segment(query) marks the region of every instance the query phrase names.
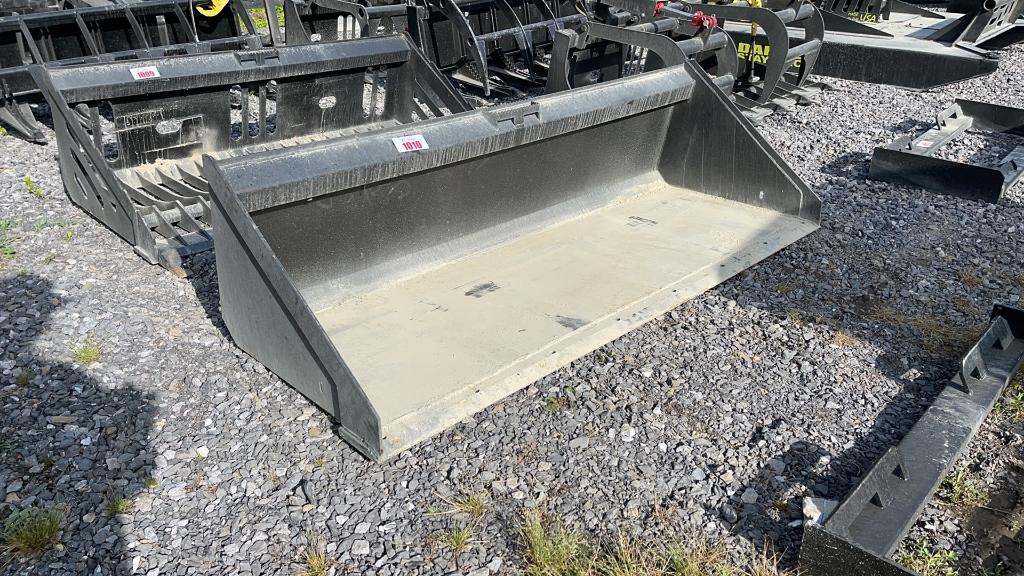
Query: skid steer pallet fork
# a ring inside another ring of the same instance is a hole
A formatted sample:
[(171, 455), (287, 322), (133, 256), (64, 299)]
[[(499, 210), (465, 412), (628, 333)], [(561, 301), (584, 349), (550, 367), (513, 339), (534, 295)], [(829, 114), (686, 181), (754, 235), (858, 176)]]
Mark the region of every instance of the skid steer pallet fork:
[[(181, 258), (211, 248), (209, 192), (201, 157), (244, 156), (263, 149), (292, 147), (336, 136), (468, 109), (467, 105), (404, 36), (393, 36), (298, 46), (180, 56), (162, 59), (47, 68), (35, 66), (30, 70), (53, 110), (62, 178), (71, 200), (124, 238), (147, 260), (184, 275)], [(385, 81), (389, 98), (383, 99)]]
[(959, 371), (901, 441), (885, 452), (859, 483), (829, 516), (805, 526), (800, 554), (801, 573), (811, 576), (918, 576), (916, 572), (894, 563), (890, 558), (927, 503), (1024, 361), (1024, 311), (998, 304), (993, 310), (989, 327), (974, 346), (962, 358)]
[[(920, 187), (936, 193), (992, 203), (998, 202), (1006, 191), (1024, 176), (1024, 109), (966, 100), (958, 98), (954, 104), (937, 115), (934, 127), (920, 134), (903, 137), (888, 145), (874, 148), (869, 175), (873, 179)], [(969, 131), (977, 131), (1011, 136), (1016, 143), (995, 166), (980, 165), (935, 157), (943, 147)]]
[(292, 148), (233, 158), (205, 158), (213, 201), (213, 231), (223, 316), (234, 341), (335, 418), (340, 434), (370, 459), (389, 458), (711, 287), (818, 228), (820, 202), (759, 135), (725, 94), (668, 37), (591, 23), (586, 36), (596, 42), (623, 40), (656, 53), (663, 68), (530, 99)]
[(189, 13), (193, 6), (188, 0), (149, 0), (145, 2), (73, 9), (0, 18), (0, 119), (29, 140), (44, 142), (43, 130), (35, 120), (27, 100), (39, 92), (27, 69), (34, 64), (58, 66), (100, 62), (126, 61), (193, 53), (201, 53), (262, 47), (262, 42), (240, 0), (232, 0), (228, 8), (213, 16)]

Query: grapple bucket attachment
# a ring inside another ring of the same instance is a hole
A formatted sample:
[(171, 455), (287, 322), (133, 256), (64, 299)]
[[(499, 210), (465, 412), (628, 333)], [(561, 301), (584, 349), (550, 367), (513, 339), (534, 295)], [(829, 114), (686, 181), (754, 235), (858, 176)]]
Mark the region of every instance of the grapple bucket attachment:
[[(467, 109), (467, 105), (404, 36), (393, 36), (306, 45), (55, 68), (33, 67), (32, 72), (52, 108), (62, 177), (70, 199), (128, 241), (145, 258), (182, 274), (182, 257), (211, 248), (209, 192), (201, 160), (203, 153), (216, 157), (242, 156), (271, 147), (278, 148)], [(382, 107), (385, 83), (393, 97)]]
[[(477, 91), (485, 96), (495, 95), (522, 98), (529, 90), (543, 87), (546, 65), (543, 56), (551, 45), (553, 34), (560, 30), (577, 26), (587, 20), (573, 8), (544, 0), (425, 0), (412, 5), (407, 21), (410, 34), (429, 58), (463, 88)], [(371, 16), (382, 16), (395, 8), (377, 8), (369, 10)]]
[[(766, 2), (763, 7), (751, 5), (745, 2), (705, 2), (665, 5), (661, 13), (670, 16), (680, 14), (681, 10), (698, 10), (718, 17), (735, 42), (743, 67), (738, 77), (735, 99), (751, 118), (758, 119), (779, 108), (790, 110), (798, 104), (812, 101), (820, 90), (808, 82), (823, 44), (825, 30), (822, 15), (812, 3), (801, 0), (782, 0), (774, 2)], [(790, 39), (790, 29), (802, 30), (801, 40)]]
[[(282, 150), (271, 150), (239, 158), (205, 158), (205, 170), (211, 185), (216, 254), (222, 313), (234, 341), (335, 418), (341, 434), (369, 458), (385, 459), (433, 435), (724, 280), (814, 230), (818, 224), (820, 201), (768, 146), (725, 95), (690, 59), (663, 54), (663, 69), (507, 104)], [(385, 105), (405, 91), (389, 81)]]
[(240, 0), (233, 0), (214, 16), (203, 15), (189, 0), (147, 0), (146, 2), (79, 8), (0, 18), (0, 120), (31, 141), (45, 141), (44, 135), (24, 98), (38, 91), (27, 68), (34, 64), (57, 66), (145, 59), (185, 54), (260, 48), (263, 43)]

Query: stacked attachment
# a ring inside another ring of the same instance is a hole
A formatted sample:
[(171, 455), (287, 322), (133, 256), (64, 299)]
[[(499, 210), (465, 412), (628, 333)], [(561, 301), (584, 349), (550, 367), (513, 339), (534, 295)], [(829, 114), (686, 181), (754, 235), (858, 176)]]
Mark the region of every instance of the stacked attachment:
[[(796, 104), (812, 102), (821, 88), (808, 82), (823, 44), (825, 28), (821, 13), (812, 3), (801, 0), (788, 0), (765, 4), (731, 0), (726, 2), (667, 4), (661, 12), (666, 15), (678, 15), (682, 11), (698, 10), (716, 16), (735, 41), (742, 66), (736, 88), (736, 102), (752, 115), (762, 116), (774, 109), (792, 110)], [(798, 29), (803, 33), (800, 40), (790, 39), (789, 28)]]
[(462, 89), (487, 97), (519, 98), (543, 88), (548, 64), (545, 57), (557, 30), (581, 26), (588, 19), (573, 8), (539, 0), (425, 0), (405, 6), (375, 6), (367, 9), (373, 30), (375, 20), (405, 16), (409, 34), (433, 62)]
[(52, 0), (0, 0), (0, 16), (7, 16), (15, 14), (27, 14), (39, 12), (55, 11), (62, 9), (62, 3)]
[(897, 446), (890, 448), (866, 474), (861, 481), (828, 518), (806, 525), (800, 555), (801, 572), (813, 576), (913, 576), (917, 574), (893, 562), (889, 559), (949, 470), (975, 433), (1008, 383), (1024, 361), (1024, 311), (1004, 306), (995, 306), (989, 328), (962, 359), (960, 370)]
[[(385, 459), (437, 433), (724, 280), (818, 228), (820, 202), (757, 133), (730, 100), (669, 37), (633, 31), (629, 38), (664, 66), (643, 73), (410, 125), (383, 126), (359, 135), (233, 158), (207, 156), (204, 167), (213, 194), (213, 233), (223, 316), (235, 342), (330, 414), (339, 423), (339, 433), (370, 458)], [(596, 44), (614, 40), (623, 29), (594, 25), (587, 34)], [(617, 51), (636, 54), (639, 48), (630, 44)]]
[[(935, 127), (920, 134), (903, 137), (888, 145), (875, 148), (872, 158), (869, 175), (873, 179), (920, 187), (933, 192), (974, 200), (996, 203), (1008, 189), (1016, 183), (1024, 173), (1024, 109), (957, 99), (953, 105), (936, 116)], [(970, 131), (982, 133), (990, 138), (994, 135), (1009, 144), (1007, 153), (994, 167), (945, 159), (935, 156), (941, 153), (942, 147)]]
[[(260, 150), (290, 147), (466, 109), (467, 105), (421, 56), (405, 37), (383, 37), (271, 49), (191, 55), (148, 61), (113, 62), (86, 66), (32, 69), (33, 76), (51, 104), (59, 147), (59, 165), (70, 199), (124, 238), (147, 260), (182, 274), (182, 257), (211, 247), (208, 185), (200, 156), (222, 158), (247, 155)], [(292, 164), (291, 172), (305, 169)]]
[(99, 62), (124, 61), (260, 47), (261, 40), (240, 0), (234, 0), (216, 15), (207, 16), (197, 10), (193, 13), (189, 0), (148, 0), (148, 2), (73, 9), (0, 18), (0, 119), (30, 140), (43, 141), (44, 135), (24, 98), (38, 91), (28, 71), (30, 64), (60, 66)]

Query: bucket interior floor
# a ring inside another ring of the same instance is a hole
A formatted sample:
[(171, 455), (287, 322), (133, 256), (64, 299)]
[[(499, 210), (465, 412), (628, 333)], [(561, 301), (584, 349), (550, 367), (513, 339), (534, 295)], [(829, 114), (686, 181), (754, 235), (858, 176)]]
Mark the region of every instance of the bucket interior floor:
[(397, 449), (444, 425), (450, 425), (709, 288), (812, 231), (815, 223), (792, 216), (670, 186), (659, 181), (605, 208), (353, 298), (317, 312), (318, 318), (379, 414), (386, 439)]

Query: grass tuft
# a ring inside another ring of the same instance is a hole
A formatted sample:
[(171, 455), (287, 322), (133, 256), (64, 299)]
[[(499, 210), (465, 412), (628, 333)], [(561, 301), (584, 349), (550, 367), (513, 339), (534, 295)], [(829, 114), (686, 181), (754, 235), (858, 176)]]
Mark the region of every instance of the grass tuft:
[(962, 353), (976, 341), (978, 336), (981, 332), (981, 328), (968, 328), (952, 326), (947, 322), (929, 317), (919, 317), (911, 320), (911, 325), (922, 333), (922, 349), (935, 354), (954, 355)]
[(88, 337), (83, 341), (71, 347), (71, 351), (76, 361), (84, 365), (90, 365), (99, 361), (102, 356), (102, 351), (98, 342), (93, 337)]
[(327, 557), (326, 544), (323, 537), (318, 534), (311, 532), (307, 532), (306, 536), (308, 544), (305, 555), (305, 566), (298, 576), (325, 576), (329, 570), (332, 563)]
[(486, 492), (479, 491), (477, 492), (467, 492), (452, 501), (451, 503), (455, 511), (469, 515), (475, 522), (481, 520), (488, 509), (489, 504), (489, 500)]
[(4, 522), (2, 537), (2, 549), (10, 553), (27, 556), (40, 554), (48, 550), (57, 544), (59, 534), (65, 522), (66, 513), (63, 507), (53, 507), (46, 509), (34, 506), (13, 512)]
[(28, 386), (31, 382), (32, 376), (31, 372), (24, 368), (19, 374), (16, 379), (16, 383), (18, 386), (23, 388)]
[(868, 316), (871, 319), (884, 324), (896, 325), (908, 322), (911, 318), (902, 312), (891, 306), (884, 304), (877, 304), (870, 312)]
[(736, 570), (728, 565), (728, 557), (724, 546), (701, 541), (689, 546), (669, 548), (668, 552), (666, 573), (675, 576), (732, 576), (737, 574)]
[(795, 282), (785, 281), (785, 280), (777, 283), (774, 288), (777, 293), (781, 295), (786, 296), (791, 294), (797, 290), (798, 286)]
[(1000, 404), (996, 406), (996, 411), (1000, 414), (1004, 415), (1014, 422), (1024, 422), (1024, 392), (1018, 392), (1014, 393), (1008, 391)]
[(133, 511), (134, 507), (134, 504), (131, 499), (118, 495), (111, 495), (108, 499), (106, 510), (110, 516), (114, 516), (122, 514), (127, 514)]
[(965, 469), (960, 469), (946, 477), (942, 484), (940, 494), (950, 503), (960, 508), (984, 506), (990, 499), (981, 481), (972, 475)]
[(555, 413), (570, 407), (568, 398), (557, 395), (550, 395), (544, 398), (544, 408), (549, 412)]
[(932, 550), (924, 539), (911, 543), (905, 551), (899, 556), (898, 562), (904, 566), (916, 571), (922, 576), (956, 576), (957, 572), (955, 566), (959, 559), (958, 554), (952, 551)]
[(27, 175), (22, 179), (23, 185), (26, 190), (34, 196), (39, 199), (45, 198), (45, 192), (42, 187), (41, 187), (32, 180), (31, 176)]
[(457, 556), (466, 548), (471, 541), (473, 535), (472, 530), (469, 526), (462, 526), (460, 527), (453, 527), (440, 536), (439, 542), (448, 548)]
[(973, 289), (982, 286), (983, 282), (979, 276), (969, 272), (963, 271), (959, 273), (959, 280), (964, 287)]
[(851, 348), (857, 345), (860, 342), (854, 336), (843, 330), (838, 330), (833, 333), (832, 342), (834, 345), (840, 348)]
[(9, 232), (15, 225), (15, 221), (10, 219), (0, 219), (0, 269), (2, 269), (6, 261), (13, 259), (16, 254), (13, 244), (14, 239)]
[(977, 327), (967, 327), (951, 325), (946, 320), (928, 316), (912, 316), (899, 311), (887, 305), (879, 305), (872, 310), (868, 317), (872, 320), (898, 328), (909, 326), (917, 330), (921, 335), (921, 348), (930, 353), (944, 355), (956, 355), (962, 353), (975, 342), (983, 328)]
[(528, 512), (522, 531), (522, 535), (527, 563), (526, 576), (590, 576), (598, 556), (585, 537), (577, 532), (566, 529), (559, 524), (555, 524), (549, 527), (539, 512)]
[(550, 522), (538, 512), (527, 512), (522, 530), (522, 537), (527, 563), (525, 575), (530, 576), (779, 576), (777, 555), (754, 549), (747, 566), (741, 567), (732, 563), (723, 543), (712, 544), (698, 537), (679, 545), (665, 547), (661, 542), (653, 543), (635, 540), (620, 536), (611, 546), (597, 547), (586, 537), (578, 532), (565, 529), (560, 523)]
[[(254, 26), (259, 29), (269, 30), (269, 21), (265, 8), (254, 8), (249, 10), (249, 13)], [(285, 25), (285, 19), (283, 6), (276, 6), (276, 14), (279, 27)]]
[(787, 321), (796, 326), (802, 326), (804, 323), (804, 316), (802, 312), (798, 310), (792, 309), (787, 311), (786, 316)]
[(144, 486), (148, 489), (155, 489), (159, 484), (158, 480), (154, 478), (146, 478), (144, 481)]

